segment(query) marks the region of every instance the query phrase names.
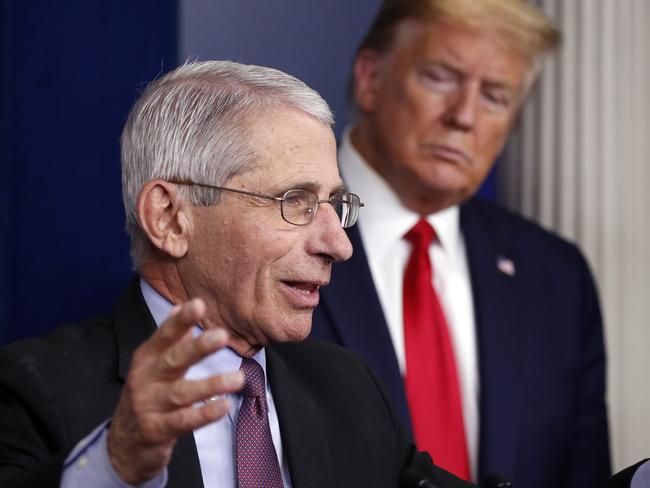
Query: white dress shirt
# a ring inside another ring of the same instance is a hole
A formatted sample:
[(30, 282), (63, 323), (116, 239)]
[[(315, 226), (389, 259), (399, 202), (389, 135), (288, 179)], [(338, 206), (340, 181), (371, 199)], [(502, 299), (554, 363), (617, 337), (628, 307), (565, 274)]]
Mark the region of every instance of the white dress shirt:
[[(402, 293), (404, 272), (410, 252), (410, 247), (403, 237), (417, 222), (422, 217), (404, 207), (397, 196), (384, 179), (366, 163), (350, 141), (350, 127), (344, 133), (338, 155), (341, 174), (348, 188), (359, 196), (365, 205), (360, 212), (357, 224), (368, 260), (372, 276), (388, 326), (402, 375), (406, 370), (403, 324)], [(460, 384), (465, 429), (471, 473), (474, 479), (477, 472), (478, 438), (478, 408), (479, 386), (474, 312), (472, 292), (463, 236), (460, 230), (459, 208), (456, 206), (426, 217), (436, 232), (439, 240), (428, 249), (433, 267), (433, 283), (446, 317), (452, 342)]]

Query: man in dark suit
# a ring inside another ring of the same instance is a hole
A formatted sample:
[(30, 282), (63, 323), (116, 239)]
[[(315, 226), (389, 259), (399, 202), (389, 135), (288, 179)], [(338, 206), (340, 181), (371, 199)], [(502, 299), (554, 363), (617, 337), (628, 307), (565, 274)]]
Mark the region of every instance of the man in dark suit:
[(331, 112), (319, 95), (294, 78), (272, 69), (226, 62), (205, 62), (186, 65), (149, 84), (129, 116), (122, 137), (123, 194), (134, 262), (139, 272), (111, 315), (60, 328), (45, 337), (7, 346), (0, 351), (0, 484), (4, 487), (201, 487), (267, 487), (397, 486), (400, 478), (414, 486), (429, 482), (441, 487), (470, 486), (432, 464), (429, 457), (409, 444), (376, 377), (357, 355), (336, 346), (311, 341), (301, 342), (309, 334), (313, 309), (319, 301), (319, 288), (329, 283), (331, 264), (349, 258), (352, 248), (343, 228), (354, 225), (361, 202), (344, 188), (337, 169)]
[[(559, 32), (540, 11), (520, 0), (386, 0), (356, 53), (352, 83), (357, 120), (345, 133), (339, 152), (339, 164), (346, 186), (364, 197), (365, 207), (355, 228), (349, 231), (354, 250), (353, 258), (333, 270), (333, 285), (324, 290), (314, 317), (313, 335), (360, 352), (385, 382), (402, 421), (411, 428), (419, 447), (428, 450), (439, 464), (460, 476), (480, 481), (494, 472), (525, 488), (597, 486), (610, 472), (605, 390), (605, 359), (599, 303), (590, 273), (581, 253), (572, 245), (532, 223), (501, 208), (472, 198), (503, 146), (544, 55), (559, 43)], [(426, 230), (430, 236), (424, 245), (416, 244)]]

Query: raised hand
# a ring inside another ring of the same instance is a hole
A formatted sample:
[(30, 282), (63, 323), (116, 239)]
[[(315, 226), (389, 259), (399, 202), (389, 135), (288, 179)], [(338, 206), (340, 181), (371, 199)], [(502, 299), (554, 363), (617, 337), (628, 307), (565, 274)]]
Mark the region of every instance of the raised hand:
[(207, 402), (200, 406), (193, 406), (198, 402), (220, 394), (238, 391), (243, 387), (244, 377), (239, 371), (195, 381), (184, 380), (184, 375), (188, 368), (210, 354), (226, 346), (228, 342), (228, 335), (224, 329), (207, 330), (196, 338), (192, 338), (192, 327), (201, 320), (205, 312), (205, 304), (199, 299), (194, 299), (174, 308), (170, 316), (152, 336), (135, 351), (125, 385), (123, 389), (108, 432), (108, 452), (112, 466), (123, 481), (136, 485), (154, 477), (169, 463), (175, 442), (182, 435), (221, 418), (226, 414), (228, 407), (226, 399)]

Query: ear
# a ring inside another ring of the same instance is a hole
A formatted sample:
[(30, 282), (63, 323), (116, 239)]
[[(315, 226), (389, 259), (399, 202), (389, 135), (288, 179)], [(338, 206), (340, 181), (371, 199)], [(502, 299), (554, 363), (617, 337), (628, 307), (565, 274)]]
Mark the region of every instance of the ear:
[(160, 179), (156, 179), (148, 182), (144, 185), (139, 195), (137, 203), (137, 211), (138, 219), (143, 230), (147, 235), (152, 245), (161, 251), (175, 258), (181, 258), (187, 253), (189, 240), (189, 232), (191, 227), (190, 216), (187, 207), (187, 203), (180, 199), (175, 184)]
[(379, 53), (371, 49), (362, 49), (356, 56), (353, 69), (354, 79), (354, 95), (357, 105), (362, 112), (373, 112), (377, 103), (380, 78), (380, 69), (381, 59)]

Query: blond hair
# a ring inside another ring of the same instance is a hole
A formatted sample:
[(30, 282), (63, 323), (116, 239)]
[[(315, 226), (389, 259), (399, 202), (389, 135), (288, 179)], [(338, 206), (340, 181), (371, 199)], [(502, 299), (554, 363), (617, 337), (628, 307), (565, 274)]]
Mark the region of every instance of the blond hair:
[(369, 30), (357, 50), (370, 49), (382, 53), (390, 49), (394, 40), (398, 25), (407, 20), (417, 20), (444, 23), (455, 26), (463, 27), (480, 32), (493, 32), (505, 41), (509, 47), (529, 59), (532, 65), (536, 65), (543, 55), (552, 51), (559, 45), (561, 38), (560, 32), (554, 24), (541, 10), (524, 0), (384, 0)]

